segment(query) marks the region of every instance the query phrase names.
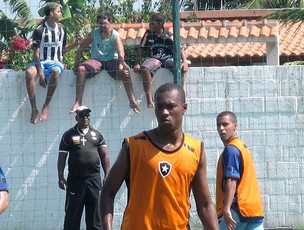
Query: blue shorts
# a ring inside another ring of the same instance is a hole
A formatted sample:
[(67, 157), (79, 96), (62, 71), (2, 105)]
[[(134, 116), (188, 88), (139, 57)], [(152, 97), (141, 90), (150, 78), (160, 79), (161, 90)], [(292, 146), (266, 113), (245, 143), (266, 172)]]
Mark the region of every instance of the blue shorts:
[[(234, 230), (264, 230), (264, 227), (263, 222), (252, 223), (250, 222), (241, 222), (238, 215), (235, 211), (231, 209), (232, 216), (233, 218), (237, 223), (236, 228), (235, 226)], [(228, 229), (225, 223), (223, 215), (220, 219), (219, 217), (219, 224), (220, 230), (226, 230)]]
[[(61, 62), (57, 61), (48, 60), (44, 61), (40, 61), (41, 67), (45, 75), (46, 80), (49, 81), (51, 77), (51, 73), (52, 69), (57, 68), (60, 74), (64, 69), (64, 65)], [(34, 61), (29, 64), (28, 68), (32, 66), (36, 67), (36, 65), (35, 61)]]

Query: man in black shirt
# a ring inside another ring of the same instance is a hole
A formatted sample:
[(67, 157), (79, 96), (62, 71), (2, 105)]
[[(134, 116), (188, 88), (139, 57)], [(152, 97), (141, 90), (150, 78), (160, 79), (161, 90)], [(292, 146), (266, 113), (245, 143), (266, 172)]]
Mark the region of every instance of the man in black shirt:
[[(109, 157), (105, 140), (102, 134), (97, 130), (90, 126), (90, 114), (91, 110), (85, 106), (79, 106), (76, 111), (76, 118), (77, 124), (63, 134), (59, 148), (59, 153), (57, 166), (58, 172), (58, 183), (60, 188), (64, 190), (66, 189), (66, 196), (64, 230), (75, 230), (80, 229), (80, 225), (83, 208), (85, 207), (87, 229), (96, 230), (101, 228), (100, 221), (98, 214), (98, 204), (99, 194), (101, 187), (100, 162), (103, 169), (105, 177), (106, 178), (110, 169)], [(68, 176), (66, 181), (64, 175), (64, 170), (66, 163), (67, 156), (69, 156), (68, 161)]]
[[(147, 108), (154, 108), (154, 103), (152, 97), (152, 77), (155, 71), (160, 68), (166, 68), (172, 71), (174, 66), (173, 63), (173, 37), (171, 33), (164, 28), (165, 18), (163, 14), (159, 13), (153, 13), (150, 19), (149, 29), (145, 33), (140, 43), (139, 47), (137, 51), (137, 59), (135, 60), (135, 64), (133, 68), (134, 72), (138, 73), (138, 72), (142, 75), (143, 85), (145, 92), (147, 100)], [(188, 69), (188, 65), (187, 60), (182, 49), (181, 50), (181, 58), (182, 62), (181, 67), (182, 86), (184, 89), (185, 83), (185, 76)], [(141, 62), (142, 56), (148, 57), (142, 64)]]

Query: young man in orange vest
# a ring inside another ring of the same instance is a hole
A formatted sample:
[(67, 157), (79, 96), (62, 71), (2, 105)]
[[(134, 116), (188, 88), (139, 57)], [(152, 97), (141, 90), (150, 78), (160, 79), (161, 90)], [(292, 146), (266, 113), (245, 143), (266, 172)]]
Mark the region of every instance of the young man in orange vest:
[(134, 136), (125, 139), (117, 160), (113, 166), (106, 180), (100, 196), (100, 204), (99, 208), (101, 216), (102, 230), (113, 230), (112, 226), (114, 203), (114, 197), (125, 180), (128, 188), (128, 203), (124, 215), (121, 228), (123, 230), (185, 230), (189, 229), (190, 191), (192, 190), (195, 199), (197, 212), (200, 219), (203, 224), (205, 229), (212, 230), (217, 230), (218, 226), (215, 208), (211, 199), (208, 184), (206, 170), (206, 156), (202, 142), (182, 132), (181, 128), (183, 116), (187, 109), (187, 104), (185, 101), (185, 93), (181, 86), (173, 83), (168, 83), (159, 87), (155, 93), (155, 112), (158, 122), (157, 128), (142, 132)]
[(223, 230), (264, 230), (263, 223), (264, 217), (262, 201), (254, 166), (250, 152), (244, 142), (237, 137), (237, 127), (238, 127), (236, 115), (229, 111), (223, 111), (217, 117), (217, 131), (225, 147), (219, 159), (217, 168), (216, 191), (216, 207), (219, 220), (220, 229)]

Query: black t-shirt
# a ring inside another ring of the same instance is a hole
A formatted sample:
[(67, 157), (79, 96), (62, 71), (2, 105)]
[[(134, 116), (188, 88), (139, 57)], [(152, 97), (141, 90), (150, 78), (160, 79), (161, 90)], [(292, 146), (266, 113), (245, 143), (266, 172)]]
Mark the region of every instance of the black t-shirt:
[(171, 38), (172, 34), (168, 31), (164, 29), (162, 33), (160, 35), (153, 33), (149, 28), (145, 33), (142, 39), (141, 38), (140, 46), (144, 51), (146, 56), (148, 56), (151, 58), (156, 58), (163, 62), (169, 58), (173, 58), (173, 41)]
[(69, 152), (68, 165), (69, 173), (74, 176), (91, 176), (100, 173), (100, 158), (98, 152), (98, 150), (101, 146), (106, 145), (103, 135), (98, 131), (94, 129), (90, 126), (88, 132), (85, 134), (83, 134), (81, 129), (79, 129), (76, 124), (75, 126), (64, 133), (59, 146), (59, 151), (64, 152)]

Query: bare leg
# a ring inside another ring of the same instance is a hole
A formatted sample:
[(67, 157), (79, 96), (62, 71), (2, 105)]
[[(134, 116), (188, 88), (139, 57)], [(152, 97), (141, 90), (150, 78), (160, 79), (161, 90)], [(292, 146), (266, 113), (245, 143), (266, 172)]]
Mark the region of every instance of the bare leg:
[(77, 108), (81, 105), (82, 105), (82, 100), (85, 86), (86, 82), (86, 78), (87, 72), (84, 66), (79, 66), (77, 75), (76, 80), (76, 96), (74, 104), (70, 112), (71, 113), (75, 112)]
[(57, 68), (53, 68), (51, 72), (51, 76), (50, 80), (48, 84), (47, 94), (44, 105), (43, 106), (42, 111), (40, 115), (40, 121), (42, 122), (47, 120), (48, 116), (48, 110), (49, 104), (51, 100), (57, 86), (58, 79), (60, 74), (58, 69)]
[(125, 65), (124, 63), (124, 68), (123, 70), (119, 70), (115, 73), (117, 73), (117, 76), (112, 76), (114, 79), (121, 80), (123, 83), (127, 96), (129, 100), (129, 105), (132, 110), (136, 113), (141, 113), (140, 109), (138, 107), (136, 99), (134, 93), (131, 76), (130, 76), (129, 72), (129, 68), (126, 63)]
[(125, 88), (129, 101), (130, 105), (130, 108), (133, 109), (134, 112), (139, 114), (140, 113), (140, 109), (138, 107), (137, 102), (135, 97), (132, 83), (131, 78), (130, 76), (128, 79), (129, 80), (123, 80), (123, 84)]
[(37, 71), (35, 67), (29, 67), (26, 71), (26, 82), (27, 90), (31, 107), (31, 112), (30, 123), (35, 124), (38, 120), (39, 111), (38, 110), (36, 105), (35, 94), (36, 93), (35, 86), (35, 76), (37, 75)]
[(145, 68), (141, 68), (140, 72), (143, 79), (143, 87), (146, 95), (147, 103), (147, 107), (149, 108), (153, 108), (154, 106), (154, 104), (152, 96), (152, 78), (150, 70), (144, 67)]
[(186, 76), (187, 72), (184, 72), (182, 68), (181, 73), (181, 85), (184, 90), (185, 90)]

